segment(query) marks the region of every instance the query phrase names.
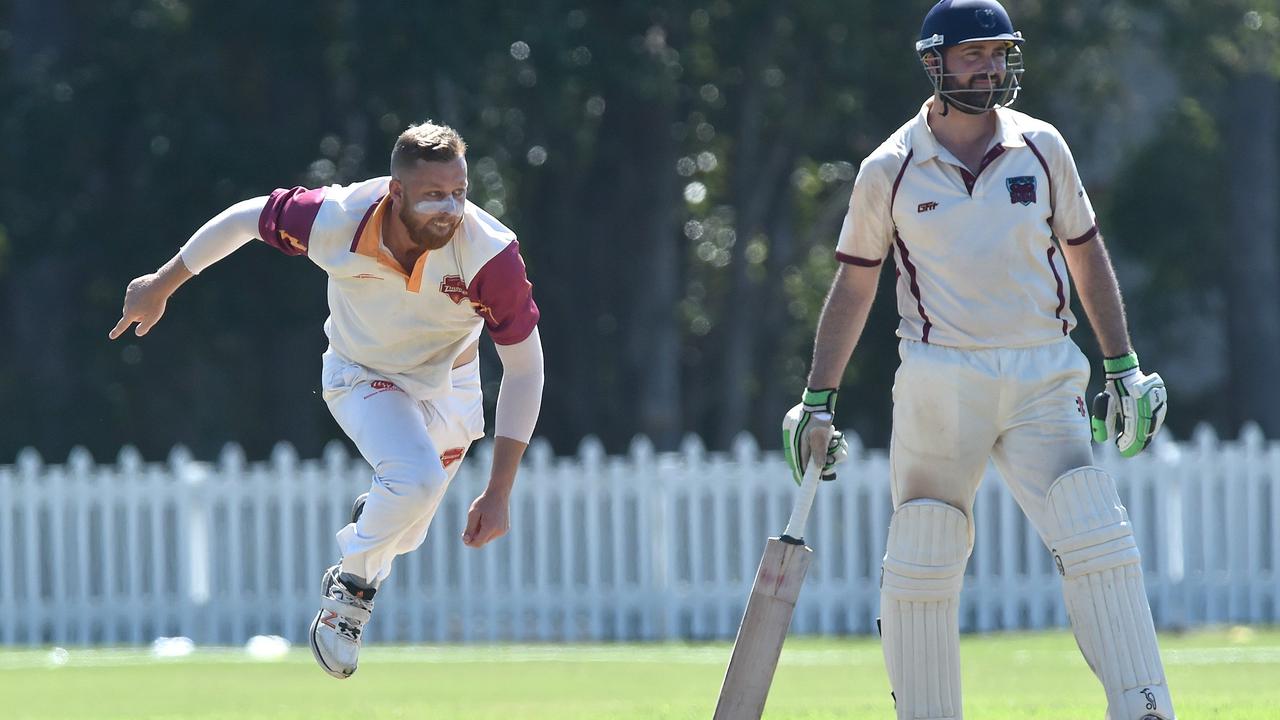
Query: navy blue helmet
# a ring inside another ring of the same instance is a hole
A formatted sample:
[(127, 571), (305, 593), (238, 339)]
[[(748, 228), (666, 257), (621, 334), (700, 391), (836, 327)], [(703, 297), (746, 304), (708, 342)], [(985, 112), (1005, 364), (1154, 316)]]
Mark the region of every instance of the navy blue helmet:
[[(941, 0), (926, 15), (916, 47), (928, 77), (945, 106), (950, 104), (967, 113), (976, 114), (1000, 107), (1008, 107), (1016, 100), (1024, 67), (1021, 46), (1024, 41), (1021, 33), (1016, 31), (1004, 7), (995, 0)], [(996, 85), (979, 89), (960, 87), (948, 80), (957, 76), (948, 72), (944, 60), (944, 49), (966, 43), (998, 40), (1007, 42), (1006, 66), (1003, 76)]]

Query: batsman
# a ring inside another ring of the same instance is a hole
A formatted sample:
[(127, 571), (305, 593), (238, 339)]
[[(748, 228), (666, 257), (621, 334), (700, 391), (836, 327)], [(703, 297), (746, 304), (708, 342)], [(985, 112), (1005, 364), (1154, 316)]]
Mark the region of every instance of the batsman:
[[(900, 365), (894, 378), (890, 461), (892, 512), (882, 570), (880, 620), (883, 652), (898, 719), (961, 719), (958, 601), (974, 539), (973, 502), (989, 457), (1054, 558), (1077, 644), (1105, 690), (1108, 720), (1173, 720), (1175, 716), (1149, 607), (1134, 533), (1112, 477), (1094, 463), (1091, 440), (1115, 442), (1122, 456), (1131, 457), (1146, 448), (1161, 427), (1168, 406), (1161, 376), (1143, 373), (1132, 347), (1116, 277), (1071, 151), (1054, 126), (1010, 109), (1021, 88), (1024, 39), (996, 0), (942, 0), (927, 13), (915, 49), (934, 91), (917, 113), (861, 163), (836, 251), (839, 266), (818, 323), (809, 385), (785, 424), (795, 428), (785, 449), (798, 479), (814, 448), (828, 448), (839, 380), (862, 332), (886, 256), (895, 263)], [(1089, 362), (1069, 336), (1076, 322), (1069, 304), (1072, 280), (1103, 353), (1104, 392), (1093, 402), (1093, 422), (1085, 409)]]

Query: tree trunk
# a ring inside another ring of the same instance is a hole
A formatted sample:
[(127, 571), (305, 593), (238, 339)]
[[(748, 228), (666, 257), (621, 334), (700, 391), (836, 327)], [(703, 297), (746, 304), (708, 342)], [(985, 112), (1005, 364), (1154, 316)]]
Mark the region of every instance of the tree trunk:
[(644, 152), (636, 158), (637, 176), (645, 179), (646, 190), (638, 196), (645, 198), (644, 208), (634, 208), (633, 216), (644, 218), (638, 239), (637, 277), (641, 279), (633, 288), (628, 344), (630, 361), (637, 384), (636, 406), (639, 431), (649, 437), (659, 449), (676, 449), (682, 432), (681, 359), (681, 333), (678, 306), (682, 293), (682, 245), (676, 216), (678, 193), (677, 176), (674, 170), (679, 150), (670, 130), (677, 112), (674, 99), (650, 102), (641, 117), (638, 135), (644, 139), (635, 146)]
[(1280, 188), (1277, 165), (1278, 99), (1280, 88), (1272, 74), (1260, 69), (1239, 74), (1231, 83), (1226, 111), (1226, 134), (1230, 231), (1224, 287), (1228, 303), (1228, 322), (1231, 404), (1237, 414), (1235, 422), (1257, 421), (1269, 437), (1280, 437), (1280, 386), (1272, 372), (1280, 355), (1280, 265), (1277, 247), (1280, 242), (1280, 227), (1277, 210)]
[(789, 319), (788, 305), (782, 281), (786, 268), (794, 261), (795, 249), (794, 195), (786, 192), (778, 200), (778, 204), (769, 223), (770, 246), (766, 264), (766, 276), (774, 280), (761, 291), (764, 302), (760, 312), (758, 337), (755, 352), (763, 361), (759, 381), (760, 389), (757, 409), (750, 425), (763, 447), (772, 447), (778, 436), (780, 422), (787, 409), (799, 399), (802, 388), (787, 383), (784, 367), (790, 353), (786, 339)]
[[(790, 174), (794, 167), (804, 119), (802, 108), (807, 107), (813, 78), (809, 61), (802, 62), (788, 81), (789, 110), (768, 133), (762, 121), (765, 90), (759, 76), (767, 61), (774, 56), (771, 48), (756, 55), (749, 67), (733, 160), (733, 196), (736, 237), (730, 264), (730, 289), (727, 301), (720, 314), (723, 355), (721, 365), (719, 401), (721, 410), (716, 419), (715, 447), (726, 448), (738, 432), (752, 426), (751, 406), (762, 397), (757, 374), (761, 366), (755, 352), (761, 337), (764, 286), (771, 282), (781, 282), (780, 276), (767, 273), (763, 281), (753, 278), (746, 256), (746, 250), (754, 236), (768, 225), (768, 219), (781, 197), (791, 193)], [(768, 27), (774, 27), (772, 15)]]

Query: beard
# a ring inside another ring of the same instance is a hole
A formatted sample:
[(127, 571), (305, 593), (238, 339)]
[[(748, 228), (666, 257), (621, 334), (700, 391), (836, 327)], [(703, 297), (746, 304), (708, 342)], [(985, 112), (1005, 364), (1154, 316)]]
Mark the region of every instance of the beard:
[(411, 238), (415, 244), (428, 250), (437, 250), (443, 247), (450, 241), (461, 222), (462, 216), (439, 215), (425, 221), (419, 220), (418, 216), (406, 207), (401, 210), (400, 219), (408, 231)]
[[(1002, 97), (1004, 91), (1003, 76), (974, 74), (969, 79), (963, 86), (954, 77), (948, 76), (944, 77), (942, 83), (942, 89), (951, 94), (951, 97), (975, 108), (990, 110), (994, 107), (998, 98)], [(979, 78), (987, 78), (989, 83), (975, 84)]]

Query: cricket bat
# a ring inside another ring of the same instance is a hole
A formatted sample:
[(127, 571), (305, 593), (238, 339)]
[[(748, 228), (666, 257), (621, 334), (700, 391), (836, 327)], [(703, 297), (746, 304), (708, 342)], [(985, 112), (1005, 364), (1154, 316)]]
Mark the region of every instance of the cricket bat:
[(820, 481), (821, 465), (814, 461), (805, 475), (786, 528), (781, 536), (768, 539), (737, 635), (714, 715), (714, 720), (757, 720), (761, 717), (781, 650), (806, 573), (812, 558), (812, 551), (803, 541), (804, 528)]

